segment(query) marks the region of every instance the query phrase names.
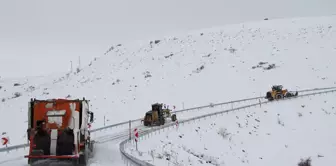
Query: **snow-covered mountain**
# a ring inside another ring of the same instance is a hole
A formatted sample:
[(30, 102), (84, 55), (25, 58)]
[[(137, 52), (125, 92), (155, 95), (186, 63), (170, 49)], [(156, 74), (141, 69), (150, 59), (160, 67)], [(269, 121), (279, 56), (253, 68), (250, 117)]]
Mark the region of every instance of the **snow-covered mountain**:
[(153, 102), (162, 102), (172, 106), (175, 105), (178, 109), (206, 104), (262, 95), (274, 84), (281, 84), (290, 90), (318, 87), (335, 86), (336, 82), (335, 68), (336, 38), (336, 15), (327, 17), (301, 18), (274, 20), (265, 20), (196, 31), (182, 36), (172, 36), (148, 41), (124, 44), (112, 46), (106, 55), (94, 60), (90, 65), (75, 72), (62, 77), (56, 75), (36, 79), (11, 81), (5, 80), (0, 82), (1, 101), (0, 106), (0, 132), (7, 132), (11, 140), (11, 144), (24, 143), (27, 125), (27, 103), (31, 97), (40, 99), (55, 98), (80, 98), (84, 97), (91, 100), (91, 110), (96, 113), (96, 121), (92, 128), (102, 127), (105, 115), (107, 125), (142, 117)]

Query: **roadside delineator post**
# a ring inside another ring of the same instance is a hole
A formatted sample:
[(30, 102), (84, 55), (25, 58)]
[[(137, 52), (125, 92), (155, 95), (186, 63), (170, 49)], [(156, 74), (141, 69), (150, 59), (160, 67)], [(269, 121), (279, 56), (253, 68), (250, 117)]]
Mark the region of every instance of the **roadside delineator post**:
[(2, 139), (2, 145), (6, 146), (7, 149), (8, 146), (9, 138), (7, 137), (2, 137), (1, 141)]
[(138, 143), (138, 137), (139, 137), (137, 128), (135, 128), (134, 131), (135, 136), (136, 150), (138, 150), (137, 141)]
[[(8, 148), (9, 141), (9, 137), (8, 137), (6, 132), (3, 132), (1, 137), (1, 141), (2, 143), (1, 144), (7, 148)], [(8, 151), (7, 151), (8, 153), (10, 152)]]
[(131, 127), (131, 120), (129, 120), (129, 139), (131, 142), (131, 132), (132, 134), (131, 130), (132, 132)]

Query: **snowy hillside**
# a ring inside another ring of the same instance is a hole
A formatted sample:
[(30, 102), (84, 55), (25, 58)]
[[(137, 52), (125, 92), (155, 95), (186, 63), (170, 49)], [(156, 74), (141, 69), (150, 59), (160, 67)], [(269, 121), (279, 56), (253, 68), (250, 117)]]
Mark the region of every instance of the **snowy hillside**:
[[(152, 102), (161, 102), (171, 105), (175, 105), (178, 109), (207, 104), (263, 95), (269, 89), (272, 84), (281, 84), (290, 90), (332, 86), (336, 85), (335, 65), (336, 41), (336, 16), (328, 17), (304, 18), (277, 20), (266, 20), (259, 22), (246, 23), (198, 31), (182, 36), (174, 36), (137, 43), (124, 44), (111, 47), (110, 51), (104, 56), (97, 59), (77, 73), (73, 73), (54, 82), (54, 78), (43, 78), (43, 81), (18, 82), (26, 87), (14, 86), (14, 82), (0, 81), (0, 96), (3, 100), (0, 104), (0, 113), (7, 116), (0, 116), (0, 132), (7, 132), (11, 140), (11, 144), (24, 143), (27, 126), (27, 103), (32, 96), (39, 99), (54, 98), (80, 98), (84, 97), (91, 100), (91, 110), (96, 113), (96, 121), (92, 128), (101, 127), (104, 123), (104, 116), (106, 116), (106, 124), (112, 124), (132, 119), (143, 117), (145, 112), (149, 110)], [(38, 87), (31, 90), (24, 90), (31, 86)], [(8, 128), (8, 124), (12, 124), (15, 117), (15, 124)], [(19, 97), (14, 94), (20, 92)]]
[(138, 145), (139, 152), (136, 152), (134, 145), (127, 149), (129, 153), (141, 159), (157, 165), (169, 165), (168, 162), (172, 165), (215, 165), (228, 166), (232, 165), (239, 166), (247, 165), (260, 166), (267, 166), (271, 165), (275, 166), (296, 165), (303, 159), (311, 158), (312, 166), (327, 165), (331, 165), (336, 162), (335, 156), (336, 152), (336, 134), (333, 132), (336, 128), (336, 103), (335, 105), (336, 92), (327, 94), (273, 103), (259, 107), (233, 112), (220, 116), (194, 122), (190, 124), (180, 125), (178, 129), (172, 128), (169, 131), (153, 134), (150, 137), (140, 141)]

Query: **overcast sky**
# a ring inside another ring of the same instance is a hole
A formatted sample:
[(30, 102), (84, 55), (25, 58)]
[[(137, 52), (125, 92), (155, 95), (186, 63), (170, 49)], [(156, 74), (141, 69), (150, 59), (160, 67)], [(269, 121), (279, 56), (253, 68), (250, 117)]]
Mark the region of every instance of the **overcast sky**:
[(132, 0), (56, 0), (0, 0), (0, 76), (9, 77), (38, 75), (70, 70), (70, 60), (76, 61), (81, 55), (82, 63), (86, 63), (95, 57), (100, 56), (112, 45), (138, 39), (145, 39), (156, 36), (162, 36), (196, 29), (205, 28), (252, 20), (261, 20), (266, 17), (271, 18), (277, 18), (303, 16), (316, 16), (336, 14), (336, 0), (211, 0)]

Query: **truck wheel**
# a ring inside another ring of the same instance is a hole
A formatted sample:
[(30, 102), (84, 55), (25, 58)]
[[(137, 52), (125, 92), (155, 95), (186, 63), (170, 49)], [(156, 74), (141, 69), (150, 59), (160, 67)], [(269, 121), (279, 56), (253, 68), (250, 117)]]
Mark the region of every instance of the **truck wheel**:
[(294, 96), (292, 94), (288, 92), (288, 94), (287, 92), (285, 96), (288, 98)]
[(281, 94), (276, 94), (275, 99), (282, 99), (283, 97), (283, 95)]
[(271, 92), (267, 92), (266, 95), (267, 100), (268, 99), (272, 98)]
[(165, 119), (163, 117), (161, 120), (161, 124), (159, 125), (164, 125), (165, 123)]
[(173, 114), (171, 117), (171, 118), (174, 123), (177, 119), (176, 114)]
[(28, 161), (28, 165), (32, 165), (39, 160), (35, 158), (29, 158)]
[(79, 160), (79, 165), (82, 166), (86, 166), (87, 165), (87, 161), (88, 159), (86, 153), (88, 151), (85, 151), (84, 154), (81, 154), (78, 160)]

